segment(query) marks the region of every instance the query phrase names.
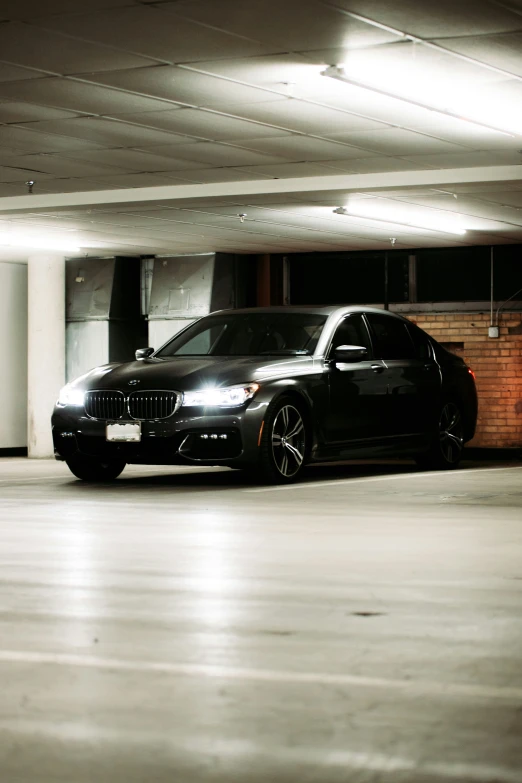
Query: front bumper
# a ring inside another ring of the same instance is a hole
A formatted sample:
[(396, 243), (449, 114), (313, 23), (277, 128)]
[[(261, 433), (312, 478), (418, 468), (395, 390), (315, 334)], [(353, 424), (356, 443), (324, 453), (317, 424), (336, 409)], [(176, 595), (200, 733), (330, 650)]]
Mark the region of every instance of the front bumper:
[(119, 459), (131, 464), (195, 464), (241, 466), (257, 462), (259, 434), (266, 409), (266, 402), (253, 400), (239, 409), (181, 409), (168, 419), (141, 422), (142, 428), (141, 443), (107, 442), (106, 437), (106, 421), (89, 418), (83, 410), (72, 407), (55, 407), (52, 419), (52, 427), (55, 455), (57, 459), (66, 460), (79, 454), (105, 460)]

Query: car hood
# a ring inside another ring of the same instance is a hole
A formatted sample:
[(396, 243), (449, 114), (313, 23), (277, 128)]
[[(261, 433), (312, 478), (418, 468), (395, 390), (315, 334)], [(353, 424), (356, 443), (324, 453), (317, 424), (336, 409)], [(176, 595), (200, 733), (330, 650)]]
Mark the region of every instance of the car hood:
[(114, 363), (96, 368), (73, 382), (73, 386), (84, 390), (103, 389), (136, 390), (169, 389), (183, 391), (194, 390), (211, 386), (220, 387), (249, 382), (260, 382), (273, 378), (305, 373), (313, 368), (313, 357), (285, 357), (276, 359), (272, 357), (205, 357), (171, 357), (163, 359), (153, 358), (123, 363)]

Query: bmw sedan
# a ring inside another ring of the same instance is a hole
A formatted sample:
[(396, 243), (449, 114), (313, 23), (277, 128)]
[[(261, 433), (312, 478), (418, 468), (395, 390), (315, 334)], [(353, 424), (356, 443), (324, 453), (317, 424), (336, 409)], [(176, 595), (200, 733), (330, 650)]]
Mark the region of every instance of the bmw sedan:
[(477, 399), (473, 375), (462, 359), (451, 354), (419, 328), (401, 316), (376, 308), (348, 306), (344, 307), (278, 307), (220, 311), (198, 319), (157, 350), (150, 348), (137, 350), (135, 361), (100, 366), (62, 388), (52, 418), (55, 453), (80, 480), (99, 481), (115, 479), (127, 464), (163, 464), (219, 465), (247, 469), (264, 482), (283, 483), (296, 480), (306, 463), (381, 456), (409, 456), (426, 468), (445, 469), (457, 467), (465, 444), (475, 434)]

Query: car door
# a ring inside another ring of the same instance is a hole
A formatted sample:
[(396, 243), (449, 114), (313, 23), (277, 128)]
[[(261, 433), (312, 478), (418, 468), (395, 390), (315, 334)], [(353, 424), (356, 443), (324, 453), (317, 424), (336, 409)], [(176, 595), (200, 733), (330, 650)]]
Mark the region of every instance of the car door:
[(419, 432), (431, 432), (435, 418), (438, 416), (442, 383), (442, 379), (440, 367), (436, 359), (432, 345), (427, 334), (413, 323), (409, 322), (407, 327), (415, 347), (416, 359), (422, 364), (422, 370), (419, 381)]
[[(326, 359), (329, 367), (328, 376), (330, 405), (325, 417), (325, 435), (328, 442), (333, 445), (380, 437), (384, 426), (382, 405), (387, 393), (387, 368), (382, 361), (374, 360), (372, 353), (372, 345), (366, 324), (361, 313), (354, 313), (344, 317), (335, 330)], [(354, 345), (368, 348), (368, 359), (360, 362), (352, 363), (334, 362), (334, 350), (341, 345)]]
[(392, 314), (366, 313), (374, 348), (374, 355), (387, 366), (388, 392), (386, 434), (394, 436), (414, 435), (426, 431), (426, 425), (440, 379), (437, 365), (431, 354), (425, 355), (425, 347), (415, 344), (407, 321)]

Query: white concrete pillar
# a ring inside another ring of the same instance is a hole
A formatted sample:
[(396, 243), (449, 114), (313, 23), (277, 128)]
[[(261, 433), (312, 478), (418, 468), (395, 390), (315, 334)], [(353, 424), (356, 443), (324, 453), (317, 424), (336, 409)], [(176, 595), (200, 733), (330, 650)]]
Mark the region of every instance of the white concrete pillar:
[(50, 418), (60, 389), (65, 384), (65, 258), (60, 255), (39, 253), (28, 258), (28, 456), (34, 458), (47, 458), (53, 456), (53, 447)]

